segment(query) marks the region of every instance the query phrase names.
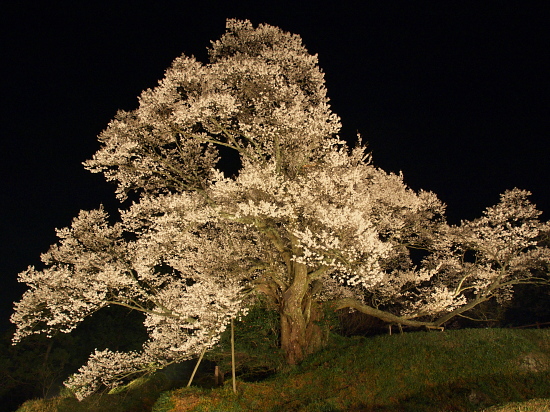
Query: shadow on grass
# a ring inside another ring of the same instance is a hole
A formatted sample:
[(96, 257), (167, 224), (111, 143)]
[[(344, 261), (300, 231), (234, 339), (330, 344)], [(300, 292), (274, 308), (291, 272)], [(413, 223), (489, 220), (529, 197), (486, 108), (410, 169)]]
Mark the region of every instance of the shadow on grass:
[(511, 402), (519, 402), (537, 398), (550, 398), (550, 371), (541, 373), (524, 373), (512, 376), (500, 375), (491, 375), (468, 381), (462, 381), (430, 387), (426, 386), (424, 390), (411, 396), (389, 400), (388, 404), (372, 405), (359, 405), (344, 409), (323, 409), (321, 404), (317, 409), (307, 409), (310, 410), (342, 412), (346, 411), (385, 412), (462, 412), (479, 411), (491, 406)]

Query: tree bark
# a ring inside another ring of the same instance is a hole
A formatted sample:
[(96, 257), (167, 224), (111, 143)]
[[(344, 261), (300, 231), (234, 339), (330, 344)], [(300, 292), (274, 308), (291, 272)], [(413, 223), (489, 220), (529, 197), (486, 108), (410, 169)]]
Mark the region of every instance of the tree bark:
[(281, 347), (284, 352), (286, 360), (289, 365), (294, 365), (298, 364), (308, 355), (315, 352), (323, 346), (326, 341), (326, 335), (321, 326), (315, 322), (321, 319), (319, 307), (316, 304), (316, 309), (312, 312), (308, 320), (300, 309), (288, 310), (281, 313)]
[(322, 347), (326, 340), (325, 334), (321, 326), (317, 323), (322, 319), (321, 309), (317, 303), (313, 299), (310, 282), (308, 280), (307, 268), (303, 265), (296, 264), (293, 269), (295, 273), (293, 284), (282, 294), (282, 300), (280, 309), (281, 321), (281, 347), (285, 354), (286, 360), (289, 365), (295, 365), (301, 362), (307, 355), (312, 353)]
[(418, 321), (404, 317), (399, 316), (380, 310), (371, 307), (363, 304), (356, 300), (351, 298), (343, 298), (332, 302), (332, 306), (334, 310), (337, 310), (345, 308), (352, 308), (366, 314), (377, 318), (389, 323), (399, 324), (417, 327), (432, 327), (439, 326), (434, 322)]

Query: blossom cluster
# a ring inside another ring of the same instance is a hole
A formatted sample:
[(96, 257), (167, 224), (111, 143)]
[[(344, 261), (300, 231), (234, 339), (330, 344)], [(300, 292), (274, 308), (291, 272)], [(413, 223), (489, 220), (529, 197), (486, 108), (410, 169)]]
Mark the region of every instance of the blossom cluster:
[(85, 165), (91, 172), (103, 172), (107, 179), (118, 182), (117, 196), (124, 200), (130, 191), (153, 193), (163, 193), (201, 188), (212, 178), (212, 171), (218, 160), (218, 147), (229, 147), (237, 151), (243, 160), (261, 162), (274, 159), (280, 168), (294, 172), (303, 164), (324, 152), (326, 139), (334, 136), (340, 129), (340, 120), (330, 109), (323, 76), (315, 56), (309, 54), (298, 36), (286, 33), (275, 27), (264, 25), (254, 29), (249, 22), (228, 20), (226, 34), (212, 45), (209, 64), (203, 64), (192, 57), (182, 56), (176, 59), (156, 88), (144, 91), (140, 97), (138, 109), (130, 112), (121, 111), (98, 138), (103, 146)]

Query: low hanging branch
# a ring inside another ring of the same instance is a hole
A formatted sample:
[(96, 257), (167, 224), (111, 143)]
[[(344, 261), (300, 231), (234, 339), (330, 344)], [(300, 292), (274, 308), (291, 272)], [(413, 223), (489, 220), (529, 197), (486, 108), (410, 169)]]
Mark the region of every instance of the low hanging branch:
[(352, 298), (344, 298), (330, 303), (334, 310), (338, 310), (347, 308), (356, 310), (362, 313), (372, 316), (388, 323), (406, 325), (416, 327), (436, 327), (440, 325), (435, 322), (427, 322), (408, 319), (405, 317), (398, 316), (363, 304)]

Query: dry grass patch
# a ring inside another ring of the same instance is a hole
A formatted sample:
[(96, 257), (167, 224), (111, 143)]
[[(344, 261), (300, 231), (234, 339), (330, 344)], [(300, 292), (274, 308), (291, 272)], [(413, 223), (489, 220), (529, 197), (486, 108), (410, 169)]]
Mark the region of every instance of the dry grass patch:
[(507, 405), (496, 406), (486, 409), (482, 412), (541, 412), (550, 411), (550, 399), (535, 399), (525, 402), (516, 402), (505, 404)]

